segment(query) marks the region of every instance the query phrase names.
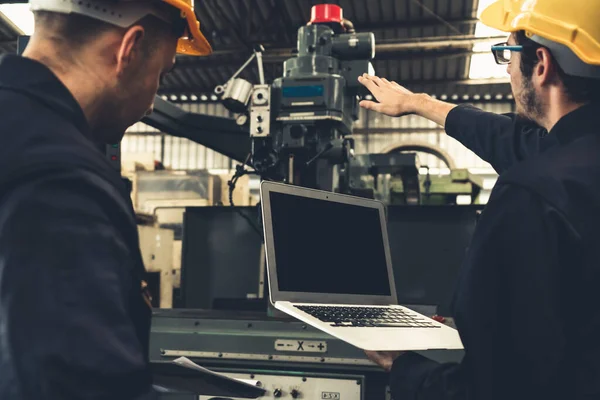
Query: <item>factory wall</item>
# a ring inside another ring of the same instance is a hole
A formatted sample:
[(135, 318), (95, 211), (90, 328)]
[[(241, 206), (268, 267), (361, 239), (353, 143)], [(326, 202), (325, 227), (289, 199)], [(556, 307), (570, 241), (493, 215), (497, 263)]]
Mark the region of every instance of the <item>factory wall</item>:
[[(427, 143), (438, 147), (447, 152), (455, 162), (457, 168), (467, 168), (476, 173), (488, 175), (495, 174), (490, 166), (454, 139), (446, 135), (443, 130), (433, 123), (420, 117), (412, 115), (399, 118), (393, 118), (361, 109), (359, 121), (356, 122), (355, 149), (357, 154), (385, 151), (402, 144)], [(142, 123), (138, 123), (129, 129), (122, 142), (123, 161), (139, 159), (148, 161), (152, 159), (162, 161), (165, 166), (174, 169), (190, 170), (197, 169), (207, 169), (230, 170), (234, 164), (229, 158), (187, 139), (163, 135), (155, 129)], [(228, 117), (232, 117), (231, 113), (218, 103), (199, 103), (181, 103), (182, 108), (191, 112)], [(486, 102), (473, 104), (479, 108), (497, 113), (504, 113), (513, 111), (513, 104), (508, 102)], [(419, 159), (421, 166), (428, 166), (433, 172), (439, 169), (445, 169), (444, 163), (433, 155), (419, 153)]]
[[(371, 133), (355, 135), (355, 149), (357, 154), (385, 152), (396, 145), (425, 143), (439, 148), (448, 153), (455, 163), (456, 168), (469, 168), (473, 173), (484, 174), (495, 174), (490, 165), (482, 160), (456, 140), (445, 134), (444, 130), (432, 122), (416, 115), (410, 115), (399, 118), (394, 118), (365, 110), (361, 110), (360, 117), (356, 124), (356, 128), (359, 132), (364, 130)], [(486, 111), (497, 113), (507, 113), (513, 111), (513, 103), (487, 103), (472, 103), (473, 105)], [(436, 169), (447, 167), (440, 159), (433, 155), (420, 153), (419, 158), (421, 165)]]

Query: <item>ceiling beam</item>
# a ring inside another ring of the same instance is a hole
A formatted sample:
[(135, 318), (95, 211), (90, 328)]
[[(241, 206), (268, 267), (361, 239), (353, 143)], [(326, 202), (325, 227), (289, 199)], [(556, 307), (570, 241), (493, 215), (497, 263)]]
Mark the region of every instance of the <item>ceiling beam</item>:
[[(391, 29), (400, 29), (423, 28), (443, 26), (444, 25), (440, 20), (433, 18), (428, 19), (405, 21), (368, 22), (362, 23), (354, 23), (357, 32), (372, 31)], [(452, 18), (444, 20), (454, 26), (467, 25), (475, 25), (479, 20), (475, 18)]]
[[(452, 48), (443, 50), (422, 52), (412, 51), (407, 51), (395, 53), (391, 52), (385, 52), (376, 56), (374, 63), (378, 61), (395, 61), (400, 62), (418, 60), (424, 61), (465, 57), (472, 54), (471, 50), (456, 48)], [(193, 60), (187, 60), (184, 62), (178, 62), (176, 67), (173, 73), (177, 73), (177, 71), (182, 70), (196, 69), (200, 71), (206, 68), (232, 68), (237, 69), (243, 64), (243, 60), (237, 60), (230, 57), (199, 57)], [(292, 57), (291, 55), (286, 57), (282, 55), (275, 56), (271, 55), (267, 56), (263, 57), (264, 64), (279, 64), (283, 65), (283, 62)], [(257, 67), (255, 62), (248, 66), (247, 70)]]
[(394, 52), (416, 50), (425, 51), (443, 49), (471, 47), (479, 43), (485, 43), (498, 40), (505, 40), (507, 36), (477, 37), (473, 35), (463, 35), (461, 36), (431, 37), (421, 38), (416, 38), (404, 40), (384, 40), (376, 41), (376, 53), (387, 52)]
[[(473, 79), (453, 79), (423, 80), (409, 80), (399, 81), (400, 84), (414, 91), (440, 95), (445, 94), (449, 96), (456, 94), (461, 95), (470, 93), (483, 95), (488, 94), (494, 95), (498, 94), (507, 95), (511, 93), (511, 88), (508, 80), (502, 79), (485, 79), (481, 80)], [(182, 94), (189, 95), (194, 94), (198, 96), (204, 93), (209, 95), (213, 93), (214, 87), (195, 87), (188, 85), (183, 86), (172, 86), (160, 88), (159, 94), (173, 94), (177, 95)]]
[[(420, 51), (429, 51), (443, 48), (447, 49), (452, 48), (469, 48), (478, 43), (483, 43), (498, 40), (498, 41), (506, 39), (506, 36), (478, 37), (471, 35), (430, 37), (406, 39), (376, 40), (376, 54), (391, 52)], [(266, 48), (263, 56), (264, 62), (280, 62), (295, 55), (296, 48)], [(237, 47), (225, 49), (218, 49), (214, 51), (212, 55), (203, 59), (208, 60), (222, 56), (233, 56), (241, 54), (248, 54), (248, 49)]]
[[(374, 22), (354, 23), (356, 32), (375, 32), (393, 29), (401, 30), (399, 29), (429, 28), (438, 27), (444, 24), (437, 19), (432, 18), (428, 19), (407, 21), (386, 21)], [(267, 46), (276, 44), (264, 39), (266, 34), (266, 37), (279, 36), (281, 32), (276, 25), (273, 24), (266, 29), (261, 30), (258, 34), (251, 34), (249, 39), (254, 42), (260, 43)], [(479, 20), (475, 18), (456, 18), (454, 19), (446, 19), (452, 26), (458, 27), (466, 25), (469, 26), (475, 25)], [(294, 33), (301, 26), (293, 27), (287, 25), (286, 34), (288, 37), (293, 29)], [(220, 36), (225, 37), (232, 33), (227, 29), (219, 32)]]

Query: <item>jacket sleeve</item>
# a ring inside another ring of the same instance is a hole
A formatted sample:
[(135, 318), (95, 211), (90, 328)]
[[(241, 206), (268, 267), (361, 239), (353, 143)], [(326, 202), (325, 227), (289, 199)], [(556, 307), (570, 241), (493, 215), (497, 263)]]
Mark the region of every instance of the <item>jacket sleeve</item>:
[(559, 266), (567, 261), (561, 259), (561, 250), (577, 243), (577, 234), (559, 212), (528, 190), (516, 186), (498, 185), (480, 219), (460, 277), (454, 301), (454, 315), (465, 349), (465, 356), (460, 364), (439, 364), (415, 354), (407, 354), (397, 359), (392, 368), (391, 385), (393, 398), (400, 400), (453, 400), (548, 399), (569, 398), (567, 393), (559, 393), (565, 355), (566, 339), (562, 324), (561, 283), (565, 281)]
[(546, 135), (547, 131), (534, 123), (512, 114), (497, 114), (483, 111), (477, 108), (466, 105), (459, 105), (450, 111), (446, 119), (445, 128), (447, 134), (456, 139), (488, 163), (500, 174), (516, 163), (540, 153), (545, 149), (556, 144), (556, 137)]
[(10, 356), (11, 381), (21, 392), (22, 398), (53, 399), (155, 399), (150, 375), (143, 349), (130, 316), (132, 290), (135, 286), (131, 257), (118, 231), (112, 226), (97, 199), (98, 189), (81, 175), (70, 175), (30, 183), (16, 190), (3, 205), (0, 217), (0, 245), (2, 250), (0, 294), (2, 337), (0, 352)]

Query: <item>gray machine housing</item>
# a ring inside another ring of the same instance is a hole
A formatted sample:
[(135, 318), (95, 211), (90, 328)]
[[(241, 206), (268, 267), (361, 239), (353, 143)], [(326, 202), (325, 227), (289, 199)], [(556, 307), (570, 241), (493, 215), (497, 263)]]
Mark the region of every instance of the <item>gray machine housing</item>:
[[(253, 165), (263, 177), (324, 190), (336, 190), (340, 170), (352, 157), (353, 143), (344, 137), (352, 133), (353, 123), (358, 117), (359, 90), (363, 90), (357, 77), (372, 70), (371, 60), (374, 56), (375, 41), (373, 33), (344, 33), (341, 27), (336, 28), (327, 24), (312, 24), (299, 28), (297, 56), (285, 61), (283, 77), (277, 78), (270, 87), (270, 137), (259, 135), (250, 128), (253, 141)], [(251, 126), (258, 117), (251, 113)]]

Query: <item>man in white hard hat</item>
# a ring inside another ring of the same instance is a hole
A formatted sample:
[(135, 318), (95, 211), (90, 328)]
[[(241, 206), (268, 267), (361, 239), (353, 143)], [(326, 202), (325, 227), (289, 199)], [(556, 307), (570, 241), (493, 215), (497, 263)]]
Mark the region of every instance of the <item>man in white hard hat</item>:
[(119, 142), (126, 129), (150, 110), (161, 78), (173, 67), (176, 53), (203, 55), (211, 53), (211, 47), (202, 34), (190, 0), (139, 1), (97, 0), (30, 0), (35, 19), (35, 31), (22, 57), (14, 55), (0, 56), (0, 255), (0, 399), (154, 399), (148, 360), (148, 347), (151, 311), (149, 298), (143, 289), (145, 270), (140, 253), (134, 212), (127, 188), (98, 147)]
[(600, 312), (598, 294), (600, 283), (600, 49), (600, 5), (599, 1), (527, 0), (500, 0), (488, 7), (481, 16), (482, 22), (511, 34), (507, 42), (491, 47), (497, 62), (507, 66), (519, 116), (497, 116), (466, 105), (458, 106), (434, 100), (423, 94), (414, 94), (397, 84), (378, 77), (366, 76), (359, 79), (373, 94), (379, 102), (362, 102), (363, 107), (394, 116), (415, 113), (446, 127), (446, 131), (493, 165), (501, 175), (479, 222), (460, 274), (454, 300), (454, 317), (465, 348), (465, 357), (460, 364), (439, 364), (414, 353), (367, 353), (371, 358), (391, 373), (392, 397), (404, 400), (471, 399), (475, 400), (526, 399), (600, 399)]

